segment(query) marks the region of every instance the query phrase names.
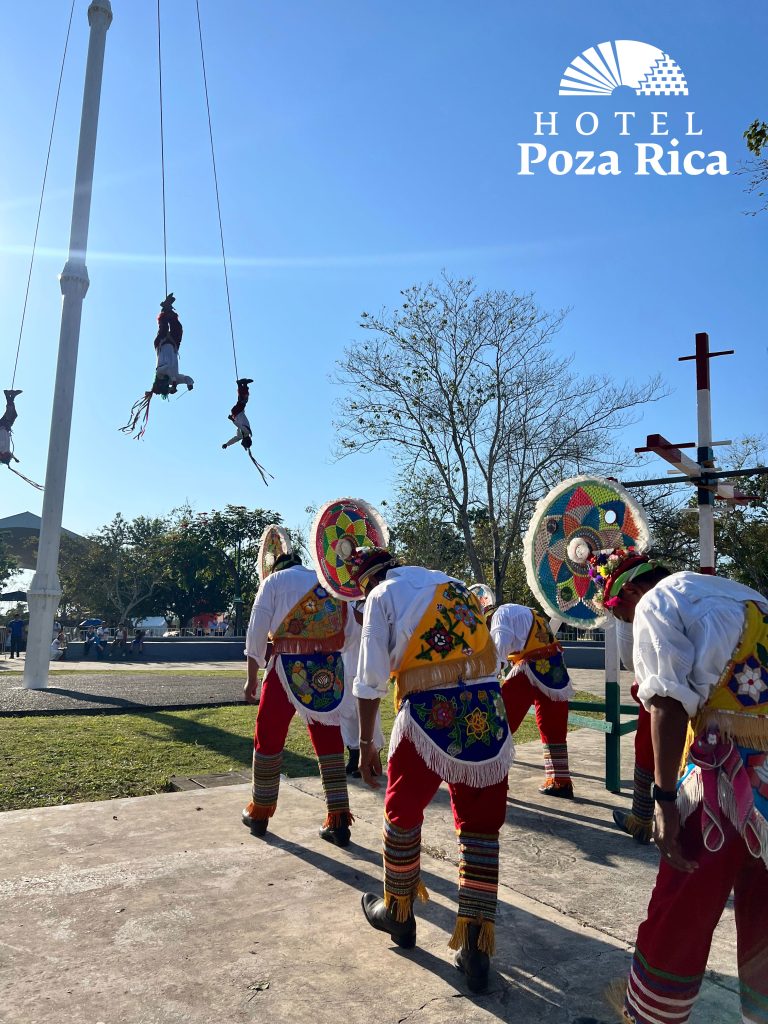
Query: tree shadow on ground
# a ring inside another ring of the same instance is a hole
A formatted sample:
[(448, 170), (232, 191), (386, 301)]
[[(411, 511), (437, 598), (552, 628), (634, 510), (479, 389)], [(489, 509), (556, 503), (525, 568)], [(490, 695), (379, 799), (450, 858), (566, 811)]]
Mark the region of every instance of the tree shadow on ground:
[[(250, 770), (252, 762), (253, 742), (251, 738), (202, 722), (162, 712), (153, 711), (140, 716), (154, 721), (161, 722), (172, 730), (177, 741), (186, 744), (203, 746), (211, 751), (224, 756)], [(305, 776), (317, 776), (319, 772), (316, 758), (285, 749), (281, 772), (288, 775)]]

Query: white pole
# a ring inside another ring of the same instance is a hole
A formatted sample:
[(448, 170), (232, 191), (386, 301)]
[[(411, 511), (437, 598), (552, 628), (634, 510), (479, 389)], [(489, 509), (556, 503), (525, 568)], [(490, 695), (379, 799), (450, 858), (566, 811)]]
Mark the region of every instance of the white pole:
[(49, 657), (54, 617), (62, 592), (57, 572), (77, 361), (82, 305), (89, 283), (85, 261), (86, 255), (106, 34), (112, 20), (111, 0), (92, 0), (88, 9), (90, 31), (83, 98), (70, 238), (69, 257), (60, 276), (62, 307), (58, 356), (37, 567), (28, 591), (30, 618), (23, 685), (30, 689), (45, 689), (48, 684)]

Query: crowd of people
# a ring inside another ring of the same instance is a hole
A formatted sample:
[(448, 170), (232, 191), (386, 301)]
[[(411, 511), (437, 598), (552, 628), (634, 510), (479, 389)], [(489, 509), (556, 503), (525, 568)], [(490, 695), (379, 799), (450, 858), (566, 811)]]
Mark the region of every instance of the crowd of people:
[[(509, 769), (514, 755), (512, 735), (533, 704), (544, 747), (543, 797), (574, 799), (566, 737), (570, 681), (561, 648), (537, 610), (496, 603), (494, 595), (433, 570), (401, 564), (385, 548), (361, 547), (348, 556), (346, 569), (365, 597), (361, 608), (334, 598), (294, 553), (280, 554), (255, 599), (248, 627), (246, 701), (259, 703), (254, 736), (252, 797), (241, 818), (254, 836), (264, 836), (277, 809), (283, 747), (294, 713), (305, 721), (317, 756), (327, 808), (319, 836), (342, 848), (349, 844), (354, 823), (346, 776), (358, 772), (368, 787), (382, 786), (380, 703), (393, 681), (397, 713), (389, 747), (383, 822), (384, 894), (362, 894), (362, 911), (367, 923), (406, 950), (417, 944), (416, 902), (429, 899), (420, 871), (421, 831), (425, 810), (442, 782), (447, 782), (459, 844), (458, 909), (449, 945), (471, 991), (486, 989), (494, 950), (500, 831), (505, 819)], [(768, 1023), (768, 676), (768, 599), (730, 580), (688, 572), (671, 573), (646, 555), (619, 550), (594, 554), (595, 576), (607, 612), (623, 625), (625, 663), (633, 667), (643, 713), (632, 811), (617, 817), (617, 824), (643, 842), (653, 833), (662, 861), (617, 1013), (626, 1024), (687, 1024), (701, 985), (713, 932), (730, 892), (734, 890), (742, 1019), (749, 1024)], [(345, 738), (351, 754), (345, 768)]]

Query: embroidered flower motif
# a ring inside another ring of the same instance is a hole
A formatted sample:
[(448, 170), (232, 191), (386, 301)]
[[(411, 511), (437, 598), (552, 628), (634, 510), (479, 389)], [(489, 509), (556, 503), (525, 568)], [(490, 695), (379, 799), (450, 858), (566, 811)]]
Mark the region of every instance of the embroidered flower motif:
[(538, 673), (542, 675), (546, 675), (550, 668), (550, 663), (548, 659), (538, 659), (535, 663), (535, 668)]
[(294, 618), (289, 621), (287, 628), (287, 631), (293, 635), (297, 636), (301, 634), (303, 630), (303, 624), (301, 620), (296, 618)]
[(486, 702), (488, 698), (488, 693), (484, 690), (479, 690), (477, 694), (478, 699), (482, 702)]
[(471, 646), (465, 644), (462, 648), (462, 652), (466, 657), (470, 657), (474, 654), (473, 650)]
[(558, 665), (551, 667), (550, 677), (553, 682), (558, 683), (562, 682), (564, 678), (565, 674), (563, 667)]
[(443, 628), (437, 626), (432, 628), (423, 635), (423, 638), (430, 648), (441, 654), (447, 654), (454, 648), (454, 641), (449, 632)]
[(454, 609), (454, 613), (456, 617), (461, 623), (470, 628), (474, 627), (477, 623), (477, 618), (473, 611), (465, 604), (460, 603), (455, 605)]
[(481, 740), (489, 732), (488, 718), (488, 714), (476, 708), (465, 718), (466, 736)]
[(471, 695), (468, 691), (464, 690), (460, 692), (459, 698), (462, 702), (466, 703), (471, 701)]
[(316, 691), (323, 693), (329, 690), (333, 687), (335, 679), (334, 673), (327, 669), (320, 669), (313, 674), (311, 684)]
[(450, 729), (454, 722), (456, 717), (456, 711), (450, 702), (446, 700), (436, 700), (429, 712), (429, 724), (435, 728), (442, 729)]
[(310, 613), (314, 613), (317, 609), (318, 605), (313, 598), (308, 598), (305, 603), (305, 607), (306, 611)]
[(761, 671), (759, 667), (754, 668), (746, 664), (741, 672), (737, 673), (735, 677), (738, 681), (738, 688), (737, 693), (739, 697), (749, 697), (755, 704), (760, 703), (762, 695), (768, 688), (763, 680)]

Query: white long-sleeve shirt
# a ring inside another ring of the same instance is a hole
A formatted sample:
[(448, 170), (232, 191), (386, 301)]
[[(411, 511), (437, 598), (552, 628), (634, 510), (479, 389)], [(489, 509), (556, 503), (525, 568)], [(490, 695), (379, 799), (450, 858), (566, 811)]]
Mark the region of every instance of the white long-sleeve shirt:
[[(437, 585), (456, 581), (442, 572), (414, 566), (389, 569), (385, 580), (374, 589), (366, 599), (357, 674), (353, 686), (355, 696), (364, 699), (377, 699), (386, 695), (391, 673), (398, 668), (409, 642), (421, 619), (433, 599)], [(476, 681), (493, 680), (493, 676), (482, 676)]]
[[(245, 652), (247, 656), (254, 659), (261, 668), (265, 665), (265, 649), (270, 632), (277, 630), (289, 613), (310, 590), (318, 585), (318, 578), (314, 571), (303, 566), (294, 566), (271, 574), (263, 581), (254, 601), (246, 636)], [(345, 638), (345, 648), (353, 631), (349, 621), (353, 618), (350, 608), (346, 617)]]
[(509, 655), (521, 651), (528, 637), (533, 621), (533, 611), (526, 606), (511, 603), (502, 605), (494, 612), (489, 629), (499, 657), (499, 669), (505, 669), (509, 667)]
[(681, 703), (691, 718), (703, 707), (713, 691), (739, 640), (744, 623), (745, 602), (754, 601), (768, 608), (766, 598), (750, 588), (728, 579), (685, 571), (672, 574), (658, 583), (641, 598), (635, 609), (633, 655), (635, 675), (639, 685), (639, 698), (647, 708), (653, 696), (671, 697)]

